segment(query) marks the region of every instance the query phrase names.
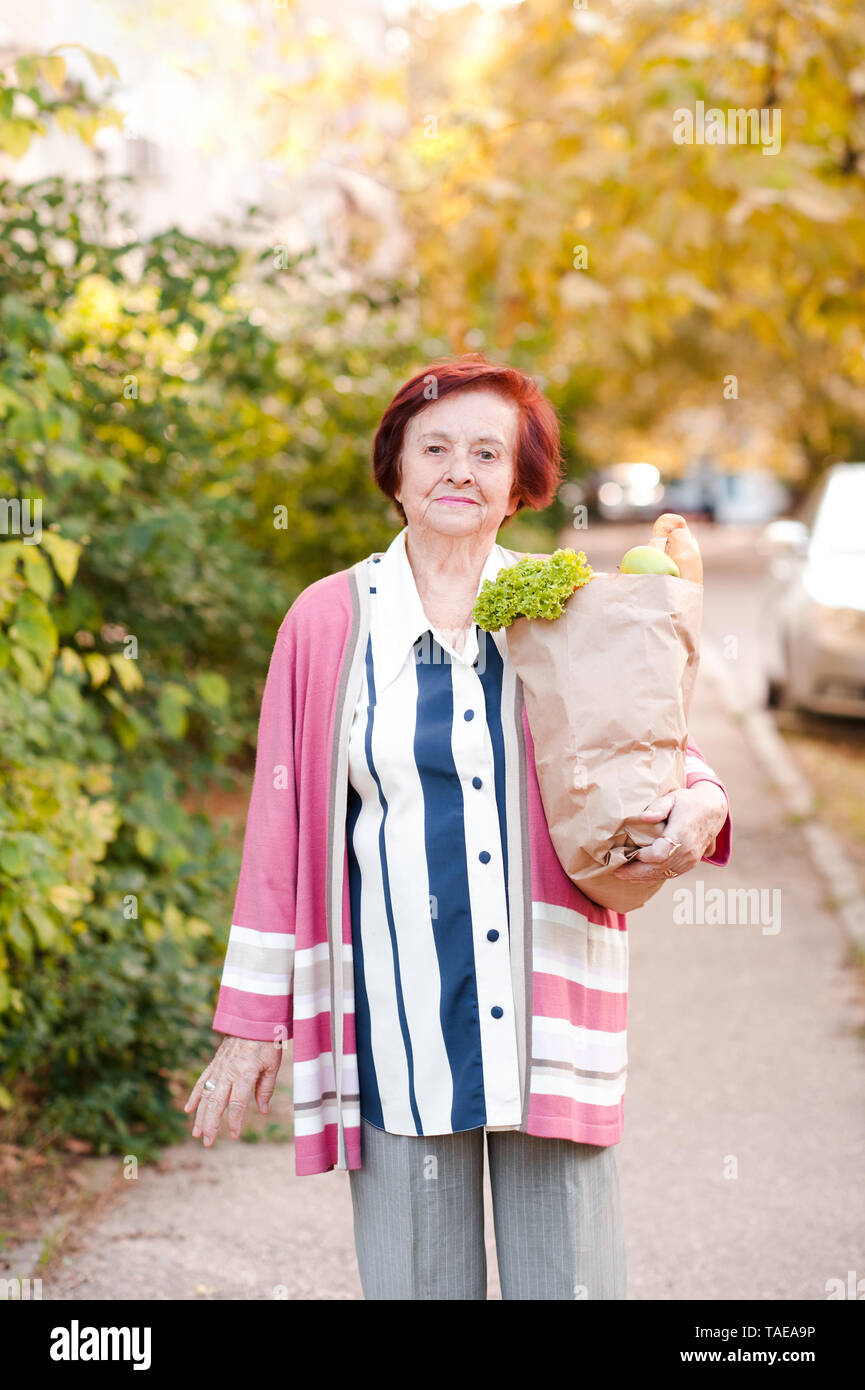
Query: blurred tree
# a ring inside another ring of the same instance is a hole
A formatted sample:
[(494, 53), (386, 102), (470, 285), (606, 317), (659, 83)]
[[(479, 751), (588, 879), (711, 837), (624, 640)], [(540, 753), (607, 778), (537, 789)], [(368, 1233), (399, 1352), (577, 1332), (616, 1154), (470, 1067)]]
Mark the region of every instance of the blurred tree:
[[(390, 141), (380, 169), (399, 189), (415, 249), (425, 325), (460, 347), (488, 346), (531, 366), (569, 417), (579, 416), (579, 447), (599, 463), (645, 458), (673, 471), (708, 439), (724, 467), (767, 465), (786, 475), (815, 474), (831, 459), (863, 457), (865, 438), (865, 32), (859, 1), (730, 0), (708, 7), (670, 0), (593, 0), (591, 7), (560, 0), (527, 0), (505, 11), (458, 10), (402, 20), (412, 32), (403, 87), (409, 124), (405, 139)], [(748, 123), (749, 144), (728, 117), (739, 109), (765, 113), (760, 134)], [(683, 109), (694, 118), (694, 143), (677, 143), (684, 130)], [(724, 129), (737, 143), (707, 143)]]
[(122, 126), (124, 117), (122, 112), (89, 97), (81, 82), (71, 79), (62, 50), (77, 49), (83, 51), (95, 75), (99, 79), (119, 76), (112, 60), (74, 43), (63, 43), (44, 53), (21, 54), (10, 60), (5, 68), (0, 70), (0, 150), (16, 159), (26, 154), (34, 137), (45, 135), (52, 124), (92, 145), (97, 131), (109, 125)]

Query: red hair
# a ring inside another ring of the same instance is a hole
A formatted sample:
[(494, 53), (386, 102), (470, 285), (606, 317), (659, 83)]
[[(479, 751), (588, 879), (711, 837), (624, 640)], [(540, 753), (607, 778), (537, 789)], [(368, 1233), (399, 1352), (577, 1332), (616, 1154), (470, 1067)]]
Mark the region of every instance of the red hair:
[[(400, 461), (408, 421), (436, 400), (456, 391), (472, 387), (491, 390), (516, 403), (519, 412), (514, 489), (518, 498), (517, 512), (525, 505), (539, 511), (552, 501), (563, 475), (559, 425), (554, 407), (530, 376), (508, 365), (488, 362), (481, 353), (467, 353), (455, 360), (440, 359), (422, 369), (398, 390), (383, 414), (373, 443), (373, 470), (376, 484), (393, 502), (405, 522), (405, 514), (394, 495), (399, 485)], [(435, 394), (430, 397), (429, 388), (435, 382)]]

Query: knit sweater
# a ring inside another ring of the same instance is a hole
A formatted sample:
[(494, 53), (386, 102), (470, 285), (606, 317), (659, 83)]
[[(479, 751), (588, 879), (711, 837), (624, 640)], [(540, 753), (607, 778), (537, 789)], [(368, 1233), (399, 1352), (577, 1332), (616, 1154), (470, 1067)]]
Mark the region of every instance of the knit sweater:
[[(213, 1024), (215, 1031), (244, 1038), (292, 1043), (296, 1174), (304, 1175), (362, 1166), (346, 820), (349, 730), (362, 677), (370, 620), (368, 558), (309, 585), (292, 604), (277, 633), (261, 704), (255, 770), (232, 923)], [(535, 770), (532, 739), (519, 679), (515, 677), (505, 736), (510, 944), (524, 1133), (598, 1145), (617, 1144), (623, 1131), (626, 1049), (628, 946), (626, 915), (593, 904), (569, 879), (558, 861), (548, 831)], [(686, 786), (708, 779), (726, 790), (689, 737), (686, 761)], [(730, 813), (704, 862), (724, 866), (732, 854)], [(507, 550), (510, 564), (523, 557)]]

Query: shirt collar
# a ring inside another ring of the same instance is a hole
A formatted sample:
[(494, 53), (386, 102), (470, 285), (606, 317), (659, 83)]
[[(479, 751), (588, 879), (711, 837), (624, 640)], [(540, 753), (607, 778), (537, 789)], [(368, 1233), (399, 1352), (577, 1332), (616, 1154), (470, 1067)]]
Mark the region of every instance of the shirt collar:
[[(376, 591), (372, 599), (371, 636), (376, 686), (382, 689), (394, 679), (402, 668), (414, 643), (423, 633), (430, 631), (452, 660), (471, 667), (478, 656), (478, 631), (476, 623), (471, 624), (462, 653), (458, 653), (426, 617), (406, 551), (407, 528), (403, 527), (377, 563), (370, 562), (371, 585)], [(487, 579), (494, 579), (502, 567), (513, 562), (500, 545), (494, 544), (483, 567), (477, 593)], [(494, 639), (501, 652), (504, 639), (502, 634), (494, 634)]]

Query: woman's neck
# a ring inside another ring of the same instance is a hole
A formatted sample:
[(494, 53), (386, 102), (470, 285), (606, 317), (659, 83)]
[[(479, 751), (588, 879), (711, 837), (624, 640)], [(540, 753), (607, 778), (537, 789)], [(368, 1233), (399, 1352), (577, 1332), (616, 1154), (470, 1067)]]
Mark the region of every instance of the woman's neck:
[(458, 652), (461, 648), (471, 623), (471, 615), (484, 566), (495, 543), (495, 537), (482, 533), (476, 536), (456, 537), (408, 530), (406, 537), (406, 552), (425, 614), (431, 623), (444, 634)]
[(406, 553), (417, 584), (423, 583), (429, 588), (445, 591), (454, 585), (473, 585), (476, 591), (484, 565), (495, 544), (495, 535), (485, 532), (474, 535), (454, 537), (433, 531), (419, 531), (409, 527), (406, 536)]

